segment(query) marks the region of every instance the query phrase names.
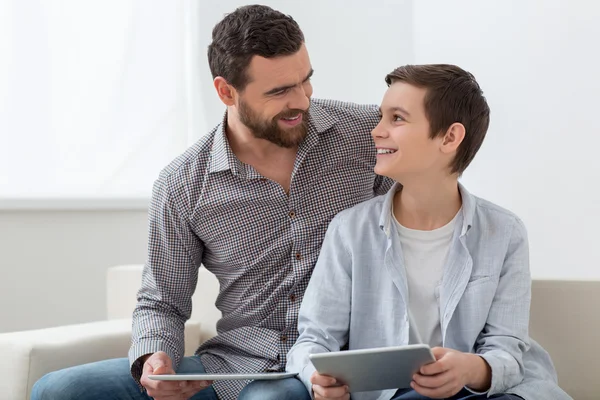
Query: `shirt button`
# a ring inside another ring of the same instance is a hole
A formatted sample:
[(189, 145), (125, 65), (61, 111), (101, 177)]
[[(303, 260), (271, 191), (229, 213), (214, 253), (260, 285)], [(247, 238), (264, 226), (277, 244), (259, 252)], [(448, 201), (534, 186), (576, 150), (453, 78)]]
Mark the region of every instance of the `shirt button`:
[(296, 260), (301, 260), (302, 257), (300, 253), (298, 251), (295, 255)]
[(291, 294), (289, 297), (289, 298), (291, 302), (295, 302), (296, 298), (296, 295), (295, 294)]
[(294, 218), (296, 214), (292, 209), (291, 211), (289, 211), (288, 215), (290, 216), (288, 217)]
[(280, 338), (282, 342), (286, 342), (287, 340), (287, 336), (285, 335), (281, 335), (281, 336)]

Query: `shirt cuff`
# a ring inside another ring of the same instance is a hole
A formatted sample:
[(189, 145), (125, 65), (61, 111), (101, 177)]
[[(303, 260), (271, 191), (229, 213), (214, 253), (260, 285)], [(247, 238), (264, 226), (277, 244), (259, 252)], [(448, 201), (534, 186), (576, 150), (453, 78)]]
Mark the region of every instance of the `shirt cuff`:
[(175, 351), (164, 342), (152, 340), (153, 341), (142, 341), (132, 346), (129, 351), (130, 371), (133, 378), (141, 388), (140, 380), (143, 373), (143, 364), (141, 358), (146, 355), (155, 353), (159, 351), (163, 351), (168, 355), (172, 362), (173, 369), (176, 370), (181, 360), (180, 359)]
[(310, 381), (310, 379), (312, 375), (316, 370), (316, 369), (313, 364), (309, 362), (310, 363), (306, 364), (299, 375), (300, 380), (303, 382), (309, 393), (311, 397), (311, 399), (314, 399), (314, 394), (312, 388), (312, 384)]
[(485, 391), (481, 392), (477, 391), (475, 391), (466, 386), (464, 386), (464, 390), (465, 389), (471, 393), (477, 395), (484, 395), (488, 394), (490, 390), (489, 389)]

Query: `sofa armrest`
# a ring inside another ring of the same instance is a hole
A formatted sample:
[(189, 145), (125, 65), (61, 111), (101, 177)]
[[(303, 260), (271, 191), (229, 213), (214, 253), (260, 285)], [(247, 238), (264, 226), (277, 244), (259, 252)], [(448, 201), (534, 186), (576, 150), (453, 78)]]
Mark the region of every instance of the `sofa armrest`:
[[(3, 356), (3, 361), (0, 367), (0, 391), (3, 400), (25, 400), (29, 399), (31, 388), (36, 381), (48, 372), (83, 364), (113, 358), (127, 357), (131, 339), (131, 319), (122, 319), (19, 332), (0, 334), (0, 352)], [(185, 328), (186, 343), (185, 354), (192, 355), (200, 343), (200, 327), (198, 322), (188, 321)]]
[[(138, 264), (114, 266), (108, 269), (106, 278), (107, 310), (107, 319), (113, 319), (130, 318), (137, 303), (137, 293), (141, 285), (143, 265)], [(201, 323), (201, 340), (205, 341), (217, 335), (216, 327), (217, 321), (222, 317), (221, 313), (214, 305), (219, 292), (219, 283), (216, 277), (205, 268), (201, 267), (198, 272), (198, 280), (195, 292), (192, 298), (193, 307), (190, 319)]]

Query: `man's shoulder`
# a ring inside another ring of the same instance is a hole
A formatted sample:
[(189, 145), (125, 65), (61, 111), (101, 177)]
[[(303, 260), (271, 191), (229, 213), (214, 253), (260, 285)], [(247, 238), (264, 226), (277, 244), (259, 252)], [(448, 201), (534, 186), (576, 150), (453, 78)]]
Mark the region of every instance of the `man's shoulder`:
[(177, 188), (196, 184), (198, 179), (202, 179), (209, 162), (214, 138), (216, 132), (219, 126), (217, 126), (169, 163), (168, 165), (161, 170), (158, 179), (164, 186), (172, 190)]

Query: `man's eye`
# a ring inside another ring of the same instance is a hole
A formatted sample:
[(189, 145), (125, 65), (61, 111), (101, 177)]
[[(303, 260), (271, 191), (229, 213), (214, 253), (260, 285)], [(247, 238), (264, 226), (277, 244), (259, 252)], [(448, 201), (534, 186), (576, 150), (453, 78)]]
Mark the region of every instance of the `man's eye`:
[(395, 114), (394, 119), (395, 122), (404, 121), (404, 120), (401, 116), (397, 115), (396, 116)]

